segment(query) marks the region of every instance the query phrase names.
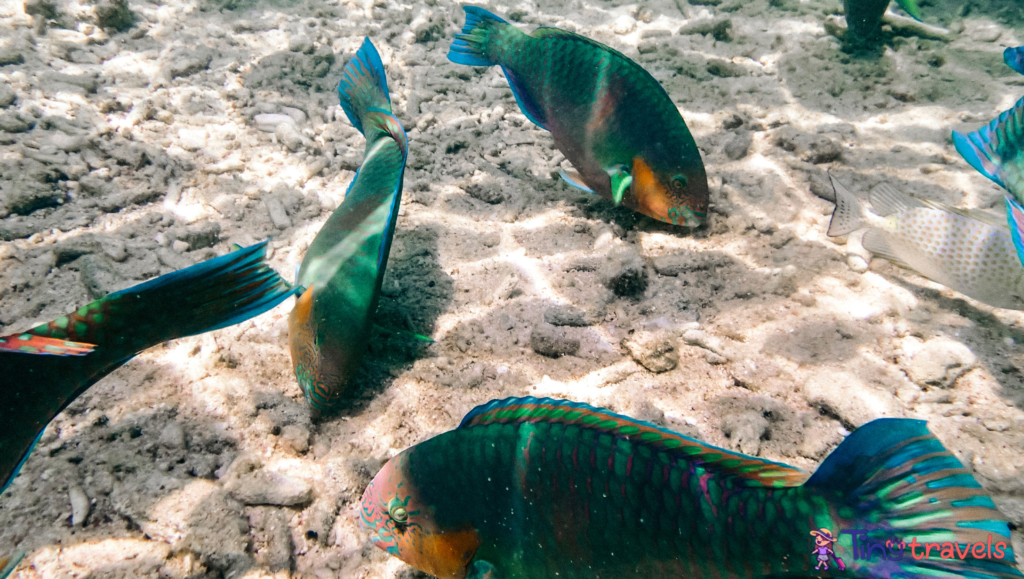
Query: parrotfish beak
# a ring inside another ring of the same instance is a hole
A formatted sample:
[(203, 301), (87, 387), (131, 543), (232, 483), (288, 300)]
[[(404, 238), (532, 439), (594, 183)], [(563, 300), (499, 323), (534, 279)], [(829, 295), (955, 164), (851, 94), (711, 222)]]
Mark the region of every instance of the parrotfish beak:
[[(659, 177), (643, 158), (637, 157), (633, 160), (632, 183), (632, 191), (640, 212), (667, 223), (694, 228), (700, 226), (706, 217), (706, 177), (704, 183), (694, 183), (692, 187), (704, 187), (703, 198), (705, 202), (702, 207), (688, 199), (679, 199), (680, 195), (674, 195), (664, 179)], [(697, 191), (697, 197), (701, 197), (701, 193)]]

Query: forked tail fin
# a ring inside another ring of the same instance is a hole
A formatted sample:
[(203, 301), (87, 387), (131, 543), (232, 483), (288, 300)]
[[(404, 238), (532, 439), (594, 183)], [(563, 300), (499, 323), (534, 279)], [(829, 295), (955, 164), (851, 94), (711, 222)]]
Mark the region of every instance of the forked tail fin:
[(464, 6), (466, 21), (461, 33), (455, 35), (455, 39), (450, 48), (448, 55), (449, 60), (458, 64), (474, 66), (491, 66), (497, 63), (491, 54), (491, 44), (496, 32), (501, 26), (510, 26), (506, 21), (486, 10), (475, 6)]
[[(925, 421), (905, 419), (878, 419), (857, 429), (829, 455), (805, 485), (842, 497), (838, 510), (849, 527), (841, 529), (853, 537), (854, 557), (846, 559), (846, 566), (858, 577), (874, 579), (933, 579), (937, 578), (1006, 579), (1023, 577), (1016, 564), (1007, 522), (988, 494), (961, 463), (927, 428)], [(895, 560), (865, 546), (894, 540), (906, 542), (901, 559)]]
[(835, 207), (827, 233), (828, 236), (839, 236), (848, 234), (865, 226), (865, 215), (862, 203), (838, 181), (830, 175), (835, 192)]
[(384, 66), (376, 49), (369, 39), (365, 38), (358, 52), (346, 65), (338, 87), (340, 104), (353, 126), (365, 135), (364, 122), (370, 112), (380, 112), (391, 116), (392, 112)]
[(953, 131), (952, 139), (956, 149), (969, 164), (985, 176), (1012, 193), (1017, 200), (1024, 202), (1024, 97), (1011, 109), (1004, 112), (988, 125), (968, 134)]

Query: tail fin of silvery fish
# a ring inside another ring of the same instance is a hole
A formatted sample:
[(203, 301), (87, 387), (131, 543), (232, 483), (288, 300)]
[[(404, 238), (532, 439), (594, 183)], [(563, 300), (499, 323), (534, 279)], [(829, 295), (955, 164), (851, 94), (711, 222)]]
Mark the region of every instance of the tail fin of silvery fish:
[(25, 551), (18, 551), (8, 557), (0, 557), (0, 579), (5, 579), (16, 567), (25, 555)]
[[(846, 498), (836, 508), (844, 524), (839, 546), (851, 545), (853, 558), (846, 558), (846, 564), (855, 576), (876, 579), (899, 577), (906, 579), (933, 579), (938, 577), (984, 579), (1005, 579), (1023, 577), (1016, 565), (1008, 524), (988, 494), (958, 460), (927, 428), (926, 421), (890, 418), (876, 420), (863, 426), (846, 438), (825, 460), (805, 485)], [(907, 543), (899, 561), (873, 550), (863, 553), (872, 544), (883, 544), (893, 539)], [(933, 543), (939, 546), (928, 549), (920, 545)], [(960, 555), (950, 555), (953, 549)]]
[(1024, 99), (1020, 99), (1013, 108), (1004, 112), (988, 125), (966, 135), (953, 130), (952, 139), (957, 150), (968, 163), (982, 174), (1009, 191), (1019, 200), (1024, 200), (1024, 159), (1021, 154), (1024, 150)]
[(1014, 200), (1006, 196), (1005, 200), (1007, 208), (1007, 219), (1012, 239), (1018, 256), (1024, 267), (1024, 244), (1022, 244), (1022, 237), (1021, 233), (1024, 226), (1024, 207)]
[(461, 33), (457, 34), (449, 50), (448, 59), (454, 63), (473, 66), (491, 66), (498, 63), (489, 54), (491, 36), (499, 26), (508, 25), (506, 21), (482, 8), (471, 6), (464, 6), (466, 21)]
[(367, 37), (357, 53), (346, 65), (338, 87), (340, 104), (353, 126), (365, 135), (363, 121), (369, 111), (377, 111), (391, 116), (392, 112), (384, 66), (377, 51)]
[(831, 219), (827, 235), (832, 236), (846, 235), (865, 226), (865, 216), (863, 204), (838, 181), (830, 175), (835, 192), (835, 202), (836, 206)]
[(1019, 73), (1024, 74), (1024, 46), (1020, 47), (1004, 49), (1004, 62), (1012, 69)]

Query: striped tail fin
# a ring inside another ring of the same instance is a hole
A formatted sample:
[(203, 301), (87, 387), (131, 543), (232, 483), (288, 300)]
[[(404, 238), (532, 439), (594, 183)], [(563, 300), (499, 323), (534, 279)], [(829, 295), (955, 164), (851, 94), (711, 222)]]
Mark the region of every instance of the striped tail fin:
[(1007, 218), (1012, 240), (1018, 256), (1021, 262), (1024, 267), (1024, 243), (1022, 243), (1022, 229), (1024, 229), (1024, 206), (1009, 197), (1005, 197), (1005, 201), (1007, 210)]
[(1013, 108), (1004, 112), (988, 125), (966, 135), (953, 130), (952, 136), (953, 142), (957, 150), (970, 165), (987, 177), (1012, 193), (1018, 201), (1024, 202), (1024, 99), (1020, 99)]
[[(879, 419), (861, 427), (847, 438), (822, 464), (805, 485), (827, 493), (838, 493), (842, 498), (836, 512), (845, 523), (840, 546), (846, 548), (847, 532), (853, 537), (844, 563), (856, 576), (873, 579), (932, 579), (936, 578), (1005, 579), (1024, 577), (1017, 568), (1007, 521), (972, 475), (928, 430), (925, 421), (905, 419)], [(881, 545), (893, 539), (907, 543), (899, 560), (868, 546)], [(983, 558), (971, 554), (980, 543), (984, 549)], [(935, 548), (927, 549), (921, 544), (938, 544)]]
[(352, 125), (365, 135), (364, 124), (368, 112), (375, 111), (391, 116), (392, 112), (384, 66), (376, 49), (369, 39), (365, 38), (358, 52), (346, 65), (338, 87), (340, 104)]
[(448, 54), (449, 61), (459, 64), (474, 66), (491, 66), (497, 63), (493, 57), (489, 55), (492, 36), (495, 30), (500, 26), (509, 26), (506, 21), (486, 10), (475, 6), (464, 6), (466, 20), (462, 32), (456, 35)]
[(1004, 54), (1004, 62), (1011, 68), (1020, 74), (1024, 74), (1024, 46), (1019, 47), (1013, 47), (1005, 49)]

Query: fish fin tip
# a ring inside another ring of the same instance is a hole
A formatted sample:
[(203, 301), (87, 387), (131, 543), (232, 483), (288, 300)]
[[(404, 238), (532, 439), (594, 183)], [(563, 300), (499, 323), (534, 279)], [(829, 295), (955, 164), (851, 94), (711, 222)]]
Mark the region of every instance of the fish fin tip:
[(16, 550), (11, 556), (4, 558), (0, 558), (0, 579), (4, 579), (10, 575), (25, 556), (26, 552), (23, 550)]
[(1004, 62), (1015, 71), (1021, 74), (1024, 74), (1024, 46), (1019, 47), (1009, 47), (1004, 50)]
[(913, 270), (913, 268), (894, 252), (885, 237), (880, 231), (873, 229), (869, 229), (864, 235), (862, 242), (863, 247), (873, 254), (874, 256), (883, 258), (901, 267)]
[(832, 215), (827, 233), (831, 237), (845, 235), (864, 227), (864, 209), (862, 203), (836, 179), (830, 175), (835, 194), (835, 208)]
[(96, 344), (54, 338), (36, 335), (30, 332), (0, 337), (0, 352), (8, 352), (35, 355), (47, 355), (69, 357), (82, 356), (90, 353), (95, 350)]
[[(836, 506), (850, 507), (851, 511), (842, 525), (844, 529), (860, 529), (862, 541), (883, 542), (894, 535), (915, 537), (922, 542), (948, 541), (960, 544), (1003, 540), (1004, 545), (1009, 545), (1010, 530), (1007, 520), (1000, 514), (990, 496), (957, 458), (927, 429), (927, 421), (901, 418), (880, 418), (859, 427), (834, 449), (805, 484), (809, 489), (820, 490), (836, 497)], [(1020, 577), (1012, 551), (1009, 546), (1003, 559), (942, 559), (939, 555), (909, 558), (894, 562), (902, 571), (899, 576), (916, 579), (940, 576), (964, 576), (978, 579)], [(866, 565), (855, 561), (853, 567)]]
[(922, 18), (919, 6), (917, 4), (916, 0), (897, 0), (897, 2), (902, 9), (910, 16), (914, 19), (920, 22)]
[(575, 170), (569, 170), (559, 169), (559, 175), (565, 183), (572, 187), (588, 193), (594, 194), (596, 192), (585, 185), (579, 172)]
[(365, 134), (363, 123), (363, 118), (369, 109), (379, 109), (391, 115), (391, 107), (385, 70), (380, 55), (368, 37), (363, 42), (359, 49), (346, 65), (337, 87), (340, 104), (348, 119), (356, 129)]
[(1024, 180), (1024, 170), (1015, 163), (1006, 162), (1019, 156), (1024, 145), (1024, 97), (1010, 109), (1003, 112), (995, 119), (988, 124), (967, 135), (953, 130), (952, 141), (957, 151), (969, 164), (983, 175), (1015, 195), (1022, 193), (1007, 186), (1007, 181), (1018, 183)]
[(1022, 243), (1022, 236), (1021, 231), (1024, 226), (1024, 207), (1015, 200), (1009, 197), (1005, 197), (1007, 220), (1012, 240), (1019, 259), (1024, 266), (1024, 243)]
[(485, 9), (475, 6), (463, 6), (466, 17), (464, 26), (461, 33), (457, 34), (449, 50), (448, 59), (453, 63), (465, 65), (486, 67), (496, 64), (493, 58), (487, 56), (490, 38), (494, 25), (509, 25), (506, 21)]

